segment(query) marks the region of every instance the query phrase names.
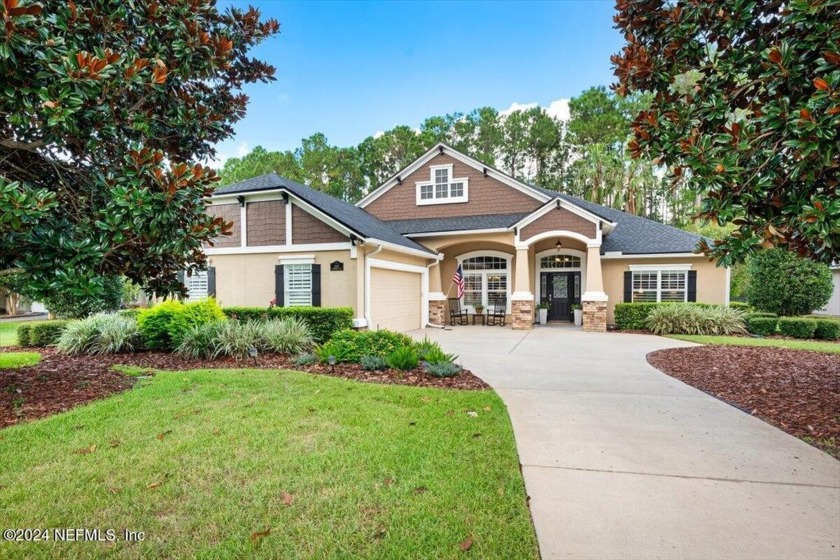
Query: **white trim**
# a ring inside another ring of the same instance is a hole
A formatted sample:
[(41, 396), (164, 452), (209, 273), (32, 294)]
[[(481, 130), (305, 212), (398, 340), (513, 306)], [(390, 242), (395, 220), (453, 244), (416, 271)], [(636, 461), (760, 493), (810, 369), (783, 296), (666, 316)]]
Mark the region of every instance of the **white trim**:
[(534, 296), (531, 292), (513, 292), (510, 297), (510, 301), (535, 301)]
[(406, 178), (437, 156), (442, 147), (445, 154), (465, 164), (483, 173), (486, 168), (487, 176), (499, 181), (542, 202), (546, 202), (552, 198), (540, 192), (529, 185), (506, 175), (495, 169), (466, 155), (443, 143), (438, 143), (425, 153), (382, 184), (359, 201), (356, 205), (362, 208), (368, 205), (398, 184), (398, 178)]
[(613, 223), (562, 199), (557, 198), (551, 200), (547, 203), (508, 228), (510, 229), (517, 228), (522, 228), (542, 217), (551, 211), (557, 209), (564, 209), (577, 215), (591, 222), (597, 226), (602, 222), (609, 224)]
[[(535, 254), (534, 269), (534, 293), (536, 302), (541, 302), (541, 272), (581, 272), (581, 301), (583, 301), (584, 290), (586, 285), (587, 252), (575, 249), (565, 248), (558, 251), (555, 249), (548, 249)], [(541, 268), (541, 262), (542, 258), (558, 254), (561, 255), (565, 254), (581, 257), (581, 267), (563, 268)]]
[(386, 249), (428, 259), (442, 260), (443, 255), (436, 253), (430, 253), (423, 251), (406, 247), (374, 238), (368, 238), (366, 242), (381, 246)]
[(684, 271), (691, 270), (693, 265), (688, 263), (682, 263), (680, 264), (658, 264), (650, 265), (634, 264), (628, 265), (630, 271), (648, 271), (655, 270), (678, 271)]
[(255, 254), (276, 253), (291, 253), (305, 251), (325, 251), (348, 250), (352, 247), (351, 242), (340, 242), (336, 243), (289, 245), (255, 246), (243, 247), (219, 248), (206, 248), (202, 251), (207, 255)]
[(285, 234), (286, 244), (291, 245), (293, 240), (292, 217), (292, 206), (291, 199), (284, 202), (285, 210)]
[(451, 231), (427, 232), (403, 234), (404, 237), (413, 238), (435, 237), (440, 236), (466, 235), (473, 234), (504, 233), (510, 230), (507, 228), (491, 228), (489, 229), (481, 229), (467, 230)]
[(663, 258), (697, 258), (704, 257), (704, 255), (695, 253), (666, 253), (656, 254), (658, 253), (650, 254), (624, 254), (619, 251), (610, 251), (601, 256), (602, 259), (632, 259)]
[(447, 297), (445, 293), (439, 292), (428, 292), (427, 300), (432, 301), (446, 301)]
[[(476, 257), (489, 256), (504, 259), (507, 265), (505, 270), (494, 269), (481, 271), (471, 271), (463, 270), (464, 276), (471, 274), (481, 274), (483, 277), (491, 273), (503, 274), (507, 277), (505, 293), (506, 303), (506, 313), (511, 314), (511, 303), (512, 299), (511, 288), (515, 271), (513, 267), (513, 260), (514, 254), (493, 250), (478, 250), (462, 254), (455, 257), (456, 265), (462, 264), (465, 260)], [(482, 277), (482, 300), (487, 293), (486, 284)], [(472, 307), (464, 305), (468, 309)]]
[(214, 194), (208, 199), (212, 202), (214, 200), (224, 200), (230, 198), (234, 199), (239, 196), (243, 196), (247, 197), (252, 196), (257, 196), (268, 195), (274, 193), (286, 192), (286, 189), (282, 188), (275, 188), (273, 189), (259, 190), (238, 192), (219, 194)]
[(581, 297), (581, 302), (606, 302), (609, 298), (605, 292), (584, 292)]
[(363, 328), (368, 326), (368, 322), (366, 318), (362, 317), (363, 318), (354, 318), (353, 321), (353, 327), (356, 328)]
[(304, 264), (315, 264), (315, 255), (296, 255), (298, 256), (283, 257), (283, 256), (277, 257), (281, 265)]
[(245, 197), (247, 203), (258, 202), (264, 202), (271, 201), (282, 200), (281, 193), (269, 193), (258, 192), (248, 195), (239, 195)]
[(520, 241), (519, 236), (520, 231), (517, 230), (515, 238), (515, 245), (516, 249), (527, 249), (532, 245), (544, 239), (558, 237), (566, 237), (580, 241), (588, 246), (600, 246), (600, 230), (597, 231), (599, 238), (592, 239), (578, 233), (566, 230), (554, 230), (541, 233), (534, 236), (524, 241)]
[(240, 247), (247, 247), (247, 201), (243, 201), (240, 205)]
[[(416, 182), (416, 206), (459, 203), (464, 203), (468, 202), (468, 193), (469, 181), (468, 177), (460, 178), (454, 177), (454, 164), (429, 165), (430, 176), (430, 180)], [(447, 171), (447, 180), (446, 184), (447, 196), (438, 198), (437, 193), (437, 184), (435, 174), (436, 171), (442, 169)], [(461, 182), (463, 189), (463, 195), (455, 197), (450, 196), (453, 184)], [(432, 198), (424, 199), (421, 196), (422, 187), (432, 187)]]
[(429, 306), (427, 294), (428, 278), (428, 269), (424, 266), (420, 266), (394, 262), (368, 257), (365, 261), (365, 319), (368, 325), (372, 326), (371, 313), (371, 268), (377, 268), (407, 272), (419, 273), (421, 276), (421, 314), (419, 328), (423, 329), (428, 322), (429, 310)]

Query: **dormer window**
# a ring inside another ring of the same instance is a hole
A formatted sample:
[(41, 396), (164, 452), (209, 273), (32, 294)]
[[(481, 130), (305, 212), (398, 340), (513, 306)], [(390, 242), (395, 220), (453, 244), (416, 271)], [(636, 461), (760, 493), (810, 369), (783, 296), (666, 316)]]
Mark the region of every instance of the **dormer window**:
[(468, 202), (468, 178), (454, 178), (453, 165), (430, 166), (430, 181), (417, 183), (417, 205), (423, 205)]

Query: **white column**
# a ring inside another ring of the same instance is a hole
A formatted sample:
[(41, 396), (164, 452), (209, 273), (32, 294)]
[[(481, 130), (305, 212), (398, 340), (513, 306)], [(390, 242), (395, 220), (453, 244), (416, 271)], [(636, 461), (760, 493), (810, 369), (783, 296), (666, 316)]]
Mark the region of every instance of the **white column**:
[(602, 273), (600, 250), (600, 243), (596, 244), (587, 244), (587, 251), (586, 276), (585, 292), (582, 296), (582, 301), (607, 301), (607, 296), (604, 291)]
[(517, 247), (515, 261), (514, 282), (515, 290), (511, 297), (511, 301), (533, 301), (534, 296), (530, 289), (531, 285), (529, 261), (529, 251), (528, 247)]

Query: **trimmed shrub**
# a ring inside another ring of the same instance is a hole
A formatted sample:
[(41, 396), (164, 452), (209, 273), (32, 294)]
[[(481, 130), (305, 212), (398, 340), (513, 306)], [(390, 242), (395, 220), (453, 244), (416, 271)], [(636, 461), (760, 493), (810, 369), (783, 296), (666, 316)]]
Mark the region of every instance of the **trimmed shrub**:
[(361, 357), (360, 362), (362, 368), (367, 371), (382, 371), (388, 369), (388, 362), (385, 358), (378, 356), (365, 355)]
[(774, 313), (753, 311), (745, 314), (745, 318), (749, 319), (750, 318), (777, 318), (777, 315)]
[(840, 320), (832, 319), (819, 319), (814, 334), (815, 338), (826, 340), (833, 340), (840, 339)]
[(616, 325), (620, 330), (640, 330), (645, 329), (645, 321), (650, 313), (662, 304), (658, 303), (616, 303), (614, 314)]
[(458, 365), (451, 362), (440, 362), (438, 363), (430, 363), (424, 366), (426, 373), (434, 377), (453, 377), (457, 375), (461, 372), (462, 368)]
[(304, 353), (300, 355), (295, 359), (295, 365), (299, 366), (303, 366), (312, 364), (316, 362), (318, 358), (314, 354), (310, 353)]
[(229, 307), (222, 309), (226, 316), (241, 321), (260, 321), (270, 319), (279, 319), (290, 317), (301, 319), (308, 325), (313, 339), (317, 342), (324, 342), (328, 340), (338, 331), (352, 328), (354, 312), (350, 307), (272, 307), (267, 309), (260, 307)]
[(278, 320), (270, 320), (263, 323), (253, 323), (259, 326), (261, 338), (260, 345), (261, 349), (281, 354), (295, 355), (310, 349), (313, 345), (313, 340), (308, 325), (302, 319), (294, 317), (288, 317)]
[(213, 297), (205, 300), (185, 304), (178, 300), (168, 300), (147, 309), (140, 311), (137, 318), (138, 326), (148, 349), (161, 350), (171, 350), (179, 347), (185, 334), (191, 327), (206, 323), (213, 323), (225, 318), (224, 314)]
[(750, 311), (752, 308), (747, 302), (732, 301), (728, 304), (730, 308), (737, 309), (746, 312)]
[(656, 334), (682, 334), (715, 335), (747, 334), (742, 313), (738, 310), (726, 307), (717, 306), (713, 307), (702, 307), (689, 304), (668, 304), (659, 307), (651, 311), (645, 321), (645, 326)]
[(800, 257), (789, 251), (777, 248), (763, 251), (752, 257), (749, 264), (750, 285), (748, 291), (748, 301), (758, 310), (793, 316), (806, 314), (827, 304), (833, 289), (832, 276), (829, 267), (825, 264)]
[(415, 369), (419, 363), (419, 359), (417, 353), (413, 346), (403, 346), (393, 351), (388, 357), (388, 363), (392, 368), (404, 371), (409, 371)]
[(754, 315), (745, 319), (745, 321), (749, 332), (756, 335), (765, 336), (770, 336), (776, 334), (778, 327), (778, 318), (774, 316), (758, 316)]
[(83, 318), (96, 313), (107, 312), (114, 312), (120, 309), (123, 295), (124, 281), (121, 276), (98, 276), (89, 279), (88, 289), (95, 287), (99, 288), (95, 296), (87, 295), (81, 296), (68, 289), (53, 290), (50, 294), (41, 295), (37, 299), (56, 316), (65, 319)]
[(802, 339), (809, 339), (814, 337), (817, 327), (818, 321), (813, 319), (790, 317), (781, 317), (778, 323), (780, 334), (787, 336)]
[(141, 345), (141, 339), (135, 319), (111, 313), (102, 313), (80, 320), (70, 321), (63, 330), (56, 344), (58, 350), (64, 353), (74, 355), (83, 354), (98, 355), (135, 351)]
[(342, 345), (344, 349), (343, 354), (349, 362), (358, 362), (363, 355), (379, 356), (384, 357), (403, 347), (413, 347), (414, 341), (407, 335), (383, 329), (379, 330), (358, 331), (346, 329), (336, 332), (328, 342)]
[(40, 322), (32, 322), (18, 326), (18, 344), (21, 346), (44, 347), (53, 345), (57, 343), (64, 329), (70, 321), (66, 320), (51, 320)]
[(350, 362), (353, 351), (351, 346), (347, 342), (330, 340), (315, 349), (315, 354), (321, 363), (328, 363), (330, 357), (334, 357), (335, 363)]

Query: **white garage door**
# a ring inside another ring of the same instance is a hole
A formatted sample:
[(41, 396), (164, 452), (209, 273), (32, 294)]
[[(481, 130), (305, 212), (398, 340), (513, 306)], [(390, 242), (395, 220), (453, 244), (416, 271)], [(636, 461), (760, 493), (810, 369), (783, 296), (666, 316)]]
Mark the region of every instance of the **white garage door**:
[(372, 268), (371, 273), (370, 301), (371, 305), (371, 329), (386, 329), (401, 332), (417, 329), (421, 327), (421, 312), (422, 304), (421, 277), (419, 273)]

